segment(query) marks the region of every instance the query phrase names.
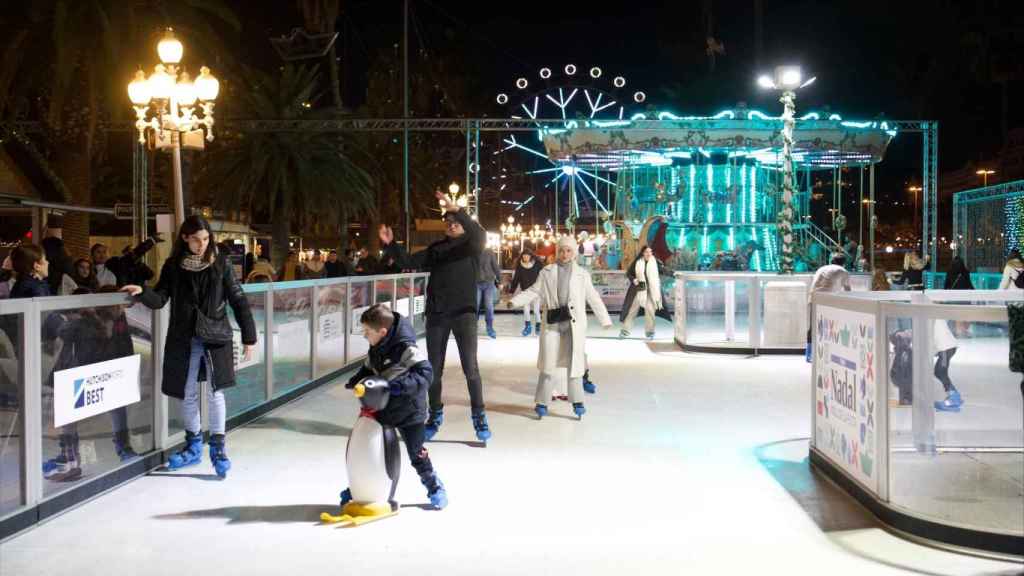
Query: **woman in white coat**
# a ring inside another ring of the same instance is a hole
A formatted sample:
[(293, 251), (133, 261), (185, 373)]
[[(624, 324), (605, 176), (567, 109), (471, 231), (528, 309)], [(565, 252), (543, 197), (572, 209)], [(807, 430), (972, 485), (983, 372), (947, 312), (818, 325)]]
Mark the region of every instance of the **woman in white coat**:
[(644, 309), (645, 315), (645, 334), (649, 340), (654, 338), (656, 312), (663, 308), (658, 262), (654, 257), (650, 246), (644, 246), (639, 255), (627, 271), (627, 276), (631, 283), (625, 299), (623, 309), (625, 316), (622, 320), (622, 329), (620, 333), (620, 338), (628, 337), (641, 305)]
[(535, 398), (535, 410), (540, 418), (547, 414), (547, 399), (551, 397), (554, 375), (558, 369), (566, 370), (569, 397), (576, 415), (581, 418), (584, 413), (582, 378), (586, 370), (585, 347), (587, 328), (586, 308), (588, 303), (604, 328), (610, 327), (612, 322), (598, 292), (594, 288), (589, 273), (575, 262), (578, 247), (572, 238), (564, 238), (558, 243), (557, 262), (545, 267), (534, 284), (514, 297), (511, 302), (516, 307), (524, 306), (536, 299), (540, 299), (543, 317), (537, 366), (540, 372)]

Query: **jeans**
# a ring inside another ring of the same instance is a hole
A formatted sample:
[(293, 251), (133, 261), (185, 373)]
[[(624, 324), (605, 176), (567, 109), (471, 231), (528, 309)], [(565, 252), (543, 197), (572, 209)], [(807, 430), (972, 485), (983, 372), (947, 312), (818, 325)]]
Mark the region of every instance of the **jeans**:
[(487, 329), (493, 332), (494, 307), (494, 303), (496, 287), (493, 282), (477, 282), (477, 321), (479, 319), (481, 299), (483, 299), (485, 306), (485, 317)]
[(477, 318), (474, 312), (466, 312), (455, 316), (437, 315), (428, 315), (426, 323), (426, 335), (428, 358), (433, 368), (433, 380), (429, 392), (430, 410), (439, 410), (443, 408), (442, 397), (442, 381), (449, 336), (454, 334), (464, 375), (467, 381), (472, 413), (476, 414), (484, 412), (482, 387), (477, 360)]
[(524, 319), (525, 323), (531, 323), (531, 309), (535, 319), (532, 321), (538, 324), (542, 323), (540, 299), (536, 298), (530, 303), (523, 306)]
[(398, 429), (406, 446), (408, 456), (412, 465), (425, 485), (427, 485), (428, 492), (432, 492), (436, 488), (437, 481), (429, 454), (424, 445), (425, 423), (420, 423)]
[[(205, 345), (201, 340), (193, 338), (191, 345), (191, 351), (187, 375), (184, 398), (182, 402), (182, 414), (185, 430), (197, 434), (201, 432), (200, 404), (200, 392), (201, 384), (197, 381), (201, 361), (205, 362)], [(209, 405), (209, 428), (210, 434), (224, 435), (226, 424), (226, 403), (223, 391), (213, 391), (213, 385), (207, 384), (207, 390)], [(207, 366), (207, 377), (210, 378), (210, 368)]]

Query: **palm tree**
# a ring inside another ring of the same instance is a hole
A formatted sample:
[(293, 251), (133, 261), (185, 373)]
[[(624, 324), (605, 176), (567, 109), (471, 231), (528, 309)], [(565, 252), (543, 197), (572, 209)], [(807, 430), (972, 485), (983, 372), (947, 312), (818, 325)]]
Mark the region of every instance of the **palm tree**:
[[(328, 222), (336, 226), (352, 217), (374, 212), (374, 196), (371, 177), (352, 161), (352, 154), (360, 152), (337, 133), (309, 131), (225, 133), (206, 154), (196, 185), (198, 191), (211, 197), (222, 206), (247, 208), (250, 214), (267, 213), (272, 225), (272, 259), (275, 265), (283, 263), (289, 247), (288, 240), (294, 226)], [(288, 65), (277, 77), (250, 69), (244, 76), (237, 97), (242, 117), (258, 120), (294, 120), (315, 118), (323, 114), (312, 110), (318, 67), (299, 67)]]
[[(50, 162), (57, 177), (63, 182), (68, 202), (81, 205), (91, 205), (94, 182), (93, 164), (104, 145), (101, 123), (112, 118), (125, 118), (131, 111), (125, 90), (134, 65), (154, 60), (155, 35), (162, 27), (173, 26), (190, 44), (190, 50), (212, 54), (221, 45), (218, 27), (224, 25), (237, 32), (241, 24), (223, 0), (188, 0), (183, 2), (98, 0), (37, 0), (32, 2), (8, 2), (8, 16), (0, 22), (0, 55), (5, 56), (0, 68), (0, 119), (40, 119), (44, 124)], [(71, 254), (82, 255), (88, 252), (89, 219), (86, 213), (74, 213), (65, 218), (65, 240)]]
[[(340, 0), (298, 0), (299, 7), (307, 30), (314, 33), (327, 33), (332, 34), (336, 32), (336, 24), (340, 11)], [(332, 42), (329, 52), (325, 57), (328, 73), (328, 78), (334, 107), (341, 111), (343, 107), (340, 89), (339, 74), (337, 58), (336, 42)]]

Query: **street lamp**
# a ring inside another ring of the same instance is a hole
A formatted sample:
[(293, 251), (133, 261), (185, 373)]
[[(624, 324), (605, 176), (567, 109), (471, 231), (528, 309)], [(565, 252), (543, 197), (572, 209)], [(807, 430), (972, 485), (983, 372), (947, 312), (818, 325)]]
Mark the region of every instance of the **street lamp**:
[[(147, 78), (143, 70), (139, 69), (128, 86), (128, 93), (137, 117), (135, 125), (139, 135), (139, 143), (144, 145), (147, 131), (151, 130), (155, 135), (158, 147), (171, 147), (175, 196), (175, 223), (180, 226), (185, 217), (181, 170), (181, 139), (186, 138), (190, 147), (202, 149), (204, 128), (206, 141), (213, 141), (214, 103), (219, 92), (219, 82), (205, 66), (201, 67), (199, 76), (193, 81), (187, 72), (177, 70), (184, 51), (183, 45), (174, 35), (169, 27), (156, 48), (161, 61)], [(194, 114), (197, 101), (201, 110), (201, 117)]]
[(997, 173), (993, 170), (989, 169), (980, 169), (976, 171), (977, 175), (983, 176), (983, 186), (987, 187), (987, 180), (988, 176)]
[(907, 190), (913, 193), (914, 197), (914, 227), (916, 230), (918, 223), (918, 193), (924, 189), (918, 186), (909, 186)]
[[(467, 195), (459, 196), (460, 186), (453, 181), (448, 188), (449, 193), (448, 198), (461, 208), (466, 208), (468, 204), (468, 200)], [(442, 208), (442, 213), (448, 204), (445, 199), (439, 199), (439, 203)]]
[(815, 77), (805, 80), (799, 66), (777, 66), (773, 76), (763, 75), (758, 78), (760, 88), (781, 91), (780, 102), (784, 104), (782, 133), (784, 162), (783, 171), (783, 205), (781, 211), (780, 225), (782, 237), (782, 256), (780, 264), (780, 273), (791, 275), (794, 271), (793, 244), (793, 225), (794, 211), (792, 202), (794, 177), (792, 156), (793, 132), (795, 125), (795, 106), (796, 90), (807, 86), (815, 81)]

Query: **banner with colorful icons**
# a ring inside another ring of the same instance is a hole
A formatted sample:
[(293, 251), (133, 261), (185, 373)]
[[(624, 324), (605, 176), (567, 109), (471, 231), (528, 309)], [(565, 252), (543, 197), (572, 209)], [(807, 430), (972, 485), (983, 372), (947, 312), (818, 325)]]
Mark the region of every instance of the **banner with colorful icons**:
[(815, 307), (814, 331), (815, 395), (816, 415), (813, 445), (864, 485), (877, 492), (877, 420), (876, 391), (877, 387), (875, 319), (873, 315), (819, 305)]

